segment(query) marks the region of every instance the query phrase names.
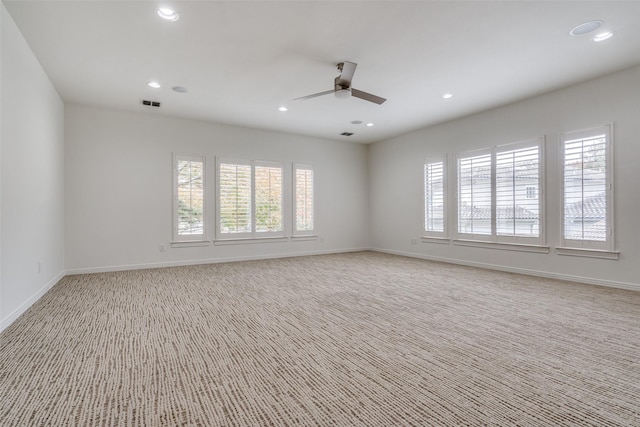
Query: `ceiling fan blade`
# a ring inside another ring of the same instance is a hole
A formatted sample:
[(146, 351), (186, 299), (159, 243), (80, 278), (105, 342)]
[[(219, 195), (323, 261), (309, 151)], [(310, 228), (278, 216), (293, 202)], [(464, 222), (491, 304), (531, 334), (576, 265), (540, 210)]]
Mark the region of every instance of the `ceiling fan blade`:
[(337, 80), (336, 78), (336, 82), (341, 84), (342, 86), (346, 88), (350, 87), (351, 82), (357, 66), (357, 64), (352, 62), (344, 61), (342, 64), (341, 74)]
[(335, 90), (330, 90), (326, 91), (301, 97), (293, 99), (294, 101), (299, 100), (304, 100), (313, 98), (325, 95), (330, 94), (335, 92)]
[(352, 88), (351, 89), (351, 95), (358, 98), (375, 103), (380, 105), (386, 101), (386, 99), (369, 93)]

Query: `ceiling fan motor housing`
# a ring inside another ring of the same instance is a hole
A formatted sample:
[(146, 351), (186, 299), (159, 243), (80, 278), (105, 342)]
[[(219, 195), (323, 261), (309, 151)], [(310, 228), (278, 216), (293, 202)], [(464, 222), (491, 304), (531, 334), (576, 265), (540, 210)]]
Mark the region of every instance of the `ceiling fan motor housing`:
[(341, 76), (337, 76), (334, 81), (334, 90), (335, 90), (334, 94), (336, 98), (342, 99), (349, 98), (351, 94), (350, 82), (347, 82), (342, 79), (341, 80)]

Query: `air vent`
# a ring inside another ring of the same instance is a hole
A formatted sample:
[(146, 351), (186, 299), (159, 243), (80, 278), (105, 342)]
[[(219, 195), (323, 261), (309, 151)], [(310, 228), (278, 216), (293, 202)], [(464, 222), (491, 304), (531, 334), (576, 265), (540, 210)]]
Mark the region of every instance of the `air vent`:
[(143, 105), (148, 106), (156, 107), (160, 107), (160, 102), (157, 101), (143, 100), (141, 101)]
[(339, 135), (343, 136), (351, 136), (354, 134), (351, 132), (344, 132)]

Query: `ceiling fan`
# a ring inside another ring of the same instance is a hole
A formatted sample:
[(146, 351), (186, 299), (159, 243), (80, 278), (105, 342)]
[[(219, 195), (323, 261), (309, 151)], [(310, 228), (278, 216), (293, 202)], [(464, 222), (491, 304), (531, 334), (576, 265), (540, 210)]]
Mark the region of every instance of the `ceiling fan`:
[(302, 97), (296, 98), (293, 100), (305, 100), (332, 93), (339, 98), (347, 98), (351, 96), (375, 103), (380, 105), (386, 101), (386, 99), (357, 89), (351, 87), (351, 83), (357, 64), (352, 62), (345, 61), (337, 64), (337, 68), (341, 73), (334, 81), (334, 89)]

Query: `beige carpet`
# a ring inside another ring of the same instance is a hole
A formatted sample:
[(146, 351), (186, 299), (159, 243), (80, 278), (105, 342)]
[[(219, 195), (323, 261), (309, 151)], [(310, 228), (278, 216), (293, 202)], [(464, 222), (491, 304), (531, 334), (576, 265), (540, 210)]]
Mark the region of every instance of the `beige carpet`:
[(381, 254), (357, 253), (66, 277), (0, 336), (0, 426), (460, 426), (640, 426), (640, 293), (507, 274)]

